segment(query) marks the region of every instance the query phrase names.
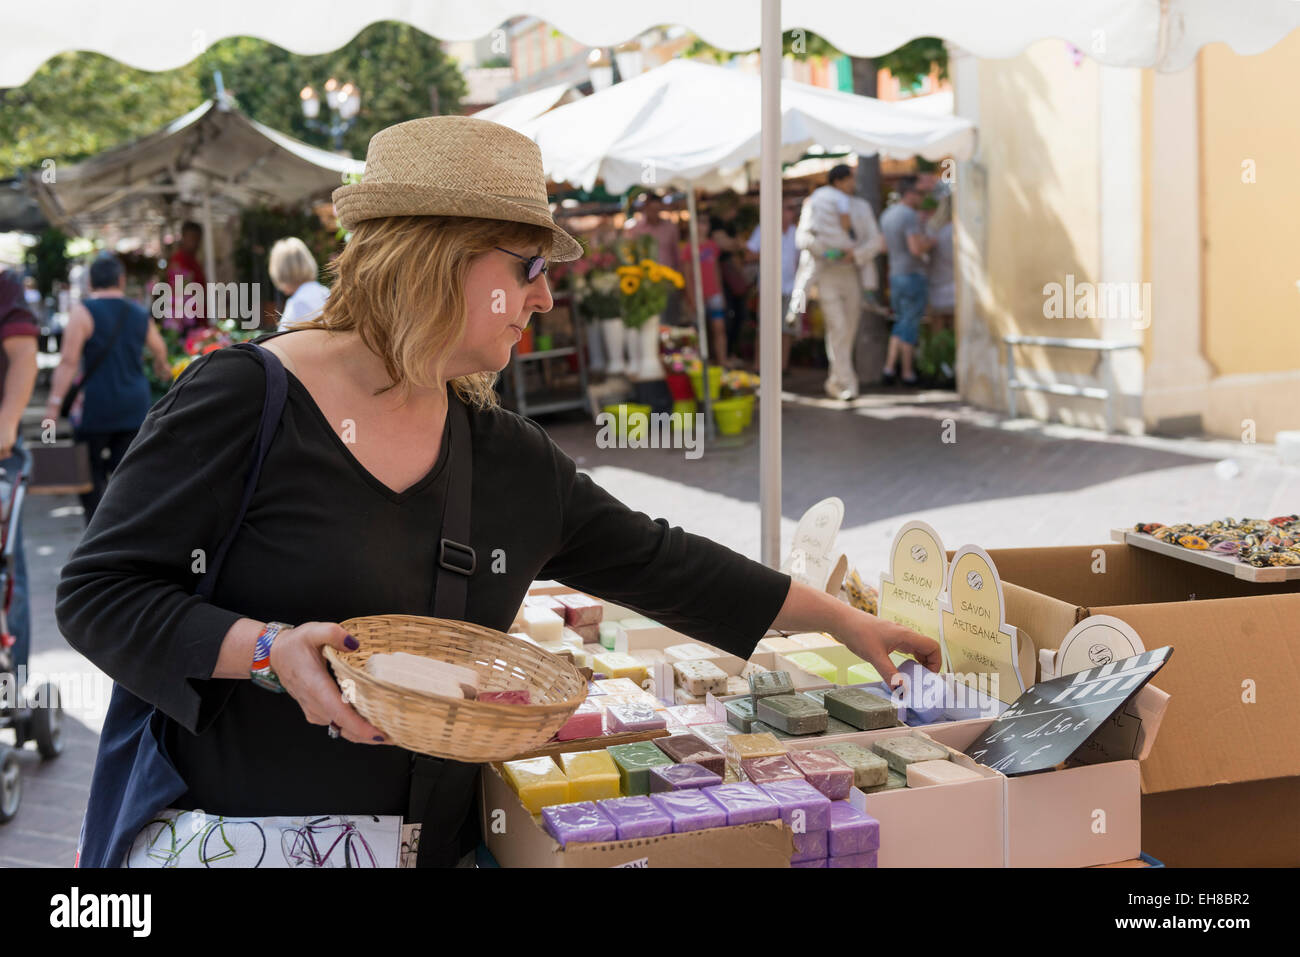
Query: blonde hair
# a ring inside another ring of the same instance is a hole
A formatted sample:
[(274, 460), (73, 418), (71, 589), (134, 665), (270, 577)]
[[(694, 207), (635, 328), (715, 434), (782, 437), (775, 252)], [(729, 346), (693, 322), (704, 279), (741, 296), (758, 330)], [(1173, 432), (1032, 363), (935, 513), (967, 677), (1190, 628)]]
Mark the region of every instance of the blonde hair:
[(272, 247), (269, 258), (269, 272), (272, 280), (277, 287), (296, 286), (318, 279), (318, 266), (306, 244), (298, 237), (288, 237), (277, 241)]
[[(522, 253), (540, 245), (543, 255), (549, 255), (554, 236), (550, 229), (532, 224), (458, 216), (400, 216), (369, 219), (358, 223), (344, 249), (327, 267), (335, 278), (322, 313), (295, 328), (315, 328), (339, 332), (352, 331), (382, 360), (391, 383), (385, 388), (436, 387), (450, 350), (462, 339), (467, 323), (465, 284), (471, 264), (477, 256), (499, 246)], [(452, 387), (465, 402), (484, 409), (496, 405), (495, 372), (480, 372), (452, 379)]]

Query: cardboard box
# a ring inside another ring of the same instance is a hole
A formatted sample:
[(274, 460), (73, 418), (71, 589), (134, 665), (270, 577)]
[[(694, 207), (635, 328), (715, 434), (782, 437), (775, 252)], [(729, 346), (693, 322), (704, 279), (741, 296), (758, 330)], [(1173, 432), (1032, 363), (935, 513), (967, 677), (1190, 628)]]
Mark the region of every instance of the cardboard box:
[(1171, 866), (1300, 866), (1300, 710), (1300, 663), (1294, 641), (1300, 619), (1300, 582), (1252, 583), (1212, 570), (1124, 544), (990, 550), (1004, 583), (1008, 622), (1028, 631), (1038, 648), (1056, 648), (1070, 627), (1090, 614), (1110, 614), (1132, 625), (1148, 649), (1170, 644), (1175, 654), (1153, 681), (1171, 697), (1158, 740), (1140, 767), (1147, 852)]
[[(1141, 803), (1138, 760), (1125, 760), (1004, 778), (1005, 790), (1006, 867), (1088, 867), (1136, 858), (1142, 850)], [(965, 751), (992, 721), (981, 719), (928, 727), (925, 732), (935, 740), (958, 751)]]
[[(921, 788), (903, 788), (867, 794), (854, 787), (850, 793), (850, 803), (881, 821), (878, 867), (1004, 867), (1004, 776), (955, 753), (953, 761), (980, 773), (981, 780)], [(911, 735), (934, 741), (929, 735), (905, 727), (783, 742), (789, 751), (817, 749), (828, 741), (855, 742), (870, 750), (871, 744), (888, 736)]]
[(572, 844), (561, 848), (525, 808), (494, 766), (485, 764), (481, 777), (481, 827), (488, 849), (501, 867), (743, 867), (786, 868), (793, 851), (792, 834), (780, 821), (767, 822), (623, 841)]

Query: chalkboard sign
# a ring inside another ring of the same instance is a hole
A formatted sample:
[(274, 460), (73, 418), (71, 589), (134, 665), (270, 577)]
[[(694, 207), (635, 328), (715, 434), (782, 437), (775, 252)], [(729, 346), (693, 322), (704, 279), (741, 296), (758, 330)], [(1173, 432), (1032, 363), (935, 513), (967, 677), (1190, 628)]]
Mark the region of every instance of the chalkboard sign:
[(965, 753), (976, 761), (1009, 776), (1048, 770), (1065, 761), (1145, 684), (1169, 659), (1173, 649), (1167, 646), (1106, 664), (1099, 667), (1038, 683), (1026, 691), (982, 733)]

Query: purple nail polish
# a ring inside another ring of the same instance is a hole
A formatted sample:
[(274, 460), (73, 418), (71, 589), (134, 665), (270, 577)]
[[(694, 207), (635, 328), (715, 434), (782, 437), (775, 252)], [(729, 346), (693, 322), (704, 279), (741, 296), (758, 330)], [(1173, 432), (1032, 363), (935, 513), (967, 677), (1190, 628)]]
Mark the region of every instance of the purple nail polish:
[(347, 649), (354, 651), (359, 648), (359, 641), (350, 634), (345, 636), (344, 644)]

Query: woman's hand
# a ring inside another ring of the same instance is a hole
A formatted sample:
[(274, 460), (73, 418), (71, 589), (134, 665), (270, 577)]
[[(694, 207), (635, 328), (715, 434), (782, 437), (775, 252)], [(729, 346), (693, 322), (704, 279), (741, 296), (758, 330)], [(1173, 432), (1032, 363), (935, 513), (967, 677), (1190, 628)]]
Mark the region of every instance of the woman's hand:
[(891, 652), (898, 651), (913, 655), (928, 671), (939, 672), (943, 656), (938, 642), (903, 626), (850, 607), (853, 614), (844, 627), (832, 633), (856, 654), (870, 662), (889, 686), (893, 687), (898, 672), (889, 656)]
[(271, 666), (285, 689), (301, 707), (308, 722), (318, 725), (336, 724), (343, 738), (358, 743), (388, 743), (383, 733), (363, 719), (344, 698), (337, 683), (329, 672), (322, 648), (328, 644), (340, 650), (356, 650), (356, 641), (340, 625), (323, 622), (308, 622), (288, 630), (276, 637), (271, 649)]

